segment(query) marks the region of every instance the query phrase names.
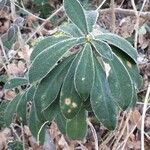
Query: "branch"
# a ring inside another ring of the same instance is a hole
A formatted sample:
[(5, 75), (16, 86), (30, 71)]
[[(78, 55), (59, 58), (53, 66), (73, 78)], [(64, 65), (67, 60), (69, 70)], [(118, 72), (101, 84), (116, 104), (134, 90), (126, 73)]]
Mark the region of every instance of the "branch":
[[(119, 8), (115, 8), (115, 13), (119, 13), (132, 16), (135, 16), (135, 11), (134, 10), (126, 9)], [(141, 16), (142, 18), (150, 20), (150, 12), (141, 12), (140, 14), (140, 18)], [(111, 11), (111, 8), (107, 8), (109, 9), (103, 9), (99, 10), (100, 14), (109, 13), (111, 13), (112, 9)]]

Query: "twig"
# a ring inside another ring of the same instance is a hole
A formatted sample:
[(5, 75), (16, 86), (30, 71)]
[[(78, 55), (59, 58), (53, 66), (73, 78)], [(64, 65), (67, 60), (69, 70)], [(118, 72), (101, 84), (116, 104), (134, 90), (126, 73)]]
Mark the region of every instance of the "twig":
[(117, 130), (118, 131), (115, 135), (115, 136), (112, 141), (111, 143), (113, 144), (115, 140), (116, 140), (115, 146), (116, 145), (117, 145), (119, 141), (118, 136), (119, 138), (120, 132), (121, 130), (124, 125), (123, 125), (125, 121), (124, 121), (126, 116), (126, 112), (123, 112), (123, 115), (121, 121)]
[(17, 133), (16, 132), (15, 128), (14, 130), (13, 122), (10, 126), (10, 127), (18, 140), (18, 141), (22, 141), (21, 140)]
[(58, 9), (51, 15), (45, 20), (46, 21), (42, 23), (36, 30), (28, 39), (25, 43), (28, 43), (35, 34), (40, 30), (41, 30), (41, 29), (47, 22), (48, 21), (51, 19), (59, 12), (63, 9), (63, 6), (62, 6)]
[[(136, 122), (135, 126), (132, 129), (129, 134), (126, 136), (125, 140), (123, 141), (122, 145), (119, 145), (120, 148), (122, 146), (121, 150), (124, 150), (124, 149), (129, 138), (135, 130), (136, 129), (139, 122), (141, 121), (141, 116), (138, 121)], [(150, 107), (148, 107), (146, 110), (147, 111)], [(123, 145), (123, 146), (122, 146)]]
[(139, 15), (140, 17), (140, 13), (141, 14), (143, 10), (147, 0), (144, 0), (142, 6), (140, 10)]
[(25, 150), (25, 141), (24, 132), (24, 128), (22, 123), (21, 122), (21, 127), (22, 139), (23, 146), (23, 150)]
[(27, 13), (35, 18), (40, 20), (45, 21), (46, 19), (41, 18), (33, 14), (27, 10), (18, 5), (19, 4), (14, 3), (14, 5), (18, 7), (20, 9)]
[(16, 18), (16, 12), (14, 0), (9, 1), (11, 2), (11, 15), (13, 20), (17, 19)]
[(3, 53), (5, 59), (8, 64), (9, 62), (9, 61), (6, 53), (1, 39), (0, 37), (0, 43), (1, 49)]
[(117, 145), (119, 142), (124, 133), (126, 128), (127, 128), (127, 125), (129, 121), (131, 114), (131, 109), (130, 111), (127, 118), (125, 122), (125, 124), (118, 138), (117, 139), (116, 143), (115, 144), (112, 149), (112, 150), (116, 150), (117, 149)]
[(74, 149), (88, 150), (80, 141), (76, 141), (78, 142), (79, 145), (80, 143), (80, 146)]
[(135, 29), (135, 33), (134, 42), (134, 46), (137, 50), (138, 37), (139, 23), (139, 17), (140, 19), (139, 14), (136, 7), (134, 0), (131, 0), (131, 3), (135, 13), (136, 18)]
[(150, 93), (150, 84), (149, 84), (146, 95), (144, 103), (142, 116), (141, 127), (141, 150), (144, 150), (144, 128), (145, 116), (148, 102), (148, 100)]
[(103, 0), (96, 10), (98, 10), (96, 11), (101, 10), (99, 9), (103, 6), (106, 1), (107, 0)]
[[(1, 39), (0, 37), (0, 46), (5, 59), (6, 63), (9, 64), (9, 61), (6, 53)], [(3, 58), (1, 56), (1, 60), (3, 64), (2, 70), (1, 68), (0, 71), (1, 69), (2, 71), (3, 67), (9, 76), (9, 72), (7, 67), (4, 61), (3, 62)]]
[(103, 148), (106, 144), (110, 142), (115, 135), (115, 132), (114, 131), (110, 133), (108, 137), (107, 135), (105, 140), (102, 140), (102, 142), (99, 146), (99, 149), (103, 149)]
[[(135, 16), (135, 11), (131, 9), (125, 9), (119, 8), (115, 8), (115, 13), (124, 14), (126, 15)], [(141, 12), (139, 17), (149, 20), (150, 20), (150, 12)], [(99, 10), (100, 14), (109, 13), (111, 13), (111, 9), (109, 8), (105, 8), (107, 9), (103, 9)]]
[(93, 134), (93, 135), (95, 142), (95, 150), (98, 150), (98, 140), (96, 132), (91, 122), (87, 119), (87, 122)]
[(113, 34), (115, 31), (115, 24), (116, 18), (115, 11), (115, 7), (114, 0), (111, 0), (111, 5), (110, 3), (111, 9), (111, 13), (112, 11), (111, 18), (112, 16), (111, 22), (112, 24), (111, 29)]

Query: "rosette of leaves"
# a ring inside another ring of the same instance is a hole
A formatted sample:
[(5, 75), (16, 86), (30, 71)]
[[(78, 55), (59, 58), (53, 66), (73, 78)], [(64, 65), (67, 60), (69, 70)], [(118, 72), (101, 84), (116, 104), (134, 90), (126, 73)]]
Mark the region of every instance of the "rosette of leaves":
[[(38, 43), (31, 55), (31, 63), (28, 74), (28, 83), (23, 79), (18, 79), (23, 81), (18, 85), (28, 84), (26, 91), (20, 94), (8, 105), (7, 110), (8, 111), (12, 110), (12, 113), (17, 112), (18, 115), (24, 123), (28, 123), (33, 136), (37, 138), (40, 142), (46, 126), (46, 123), (54, 120), (63, 134), (67, 134), (72, 139), (82, 139), (86, 136), (87, 130), (87, 124), (86, 120), (88, 116), (88, 111), (91, 111), (99, 121), (107, 128), (111, 130), (115, 129), (117, 122), (117, 115), (120, 110), (124, 110), (134, 105), (137, 99), (137, 90), (141, 87), (142, 82), (136, 62), (137, 56), (137, 52), (129, 42), (115, 34), (98, 32), (101, 34), (93, 35), (93, 28), (96, 23), (98, 16), (98, 11), (94, 10), (88, 11), (83, 8), (78, 0), (64, 0), (64, 9), (66, 14), (70, 21), (70, 23), (60, 27), (61, 36), (54, 35), (46, 38)], [(32, 106), (29, 115), (25, 107), (28, 101), (32, 101)], [(6, 119), (9, 124), (12, 117), (8, 115)], [(5, 84), (10, 86), (11, 82), (9, 80), (9, 84)], [(15, 109), (11, 109), (14, 104)]]

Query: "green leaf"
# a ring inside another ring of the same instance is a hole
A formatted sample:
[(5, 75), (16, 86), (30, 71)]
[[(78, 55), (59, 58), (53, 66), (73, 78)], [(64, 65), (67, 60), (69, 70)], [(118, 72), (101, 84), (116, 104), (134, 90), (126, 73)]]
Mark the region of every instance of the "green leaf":
[(57, 63), (62, 57), (65, 53), (66, 52), (76, 44), (78, 44), (78, 41), (79, 43), (81, 39), (70, 38), (69, 40), (63, 41), (54, 45), (54, 46), (47, 49), (41, 53), (36, 57), (32, 63), (30, 68), (29, 69), (29, 82), (32, 83), (45, 77), (57, 64)]
[(83, 36), (78, 28), (72, 23), (66, 23), (60, 27), (60, 31), (61, 31), (66, 34), (72, 37), (82, 37)]
[(6, 124), (8, 127), (11, 123), (13, 119), (14, 115), (16, 112), (16, 107), (18, 103), (18, 102), (20, 99), (22, 95), (18, 94), (12, 101), (10, 101), (5, 110), (4, 115)]
[(92, 108), (95, 115), (98, 120), (107, 128), (111, 130), (114, 130), (116, 126), (117, 118), (117, 107), (112, 97), (111, 93), (107, 79), (106, 74), (103, 69), (95, 57), (95, 81), (93, 87), (91, 91), (90, 98)]
[(36, 87), (34, 85), (30, 87), (27, 91), (26, 96), (27, 102), (32, 101), (33, 101), (34, 94), (36, 89)]
[(87, 22), (87, 27), (89, 32), (92, 32), (94, 25), (95, 25), (98, 18), (98, 11), (96, 10), (92, 10), (88, 11), (85, 11), (85, 14)]
[(61, 112), (59, 113), (58, 113), (55, 119), (55, 121), (57, 125), (57, 126), (61, 132), (62, 134), (66, 134), (66, 125), (67, 121), (65, 117), (63, 116)]
[(138, 67), (136, 63), (132, 61), (132, 60), (129, 56), (124, 54), (119, 51), (118, 50), (117, 48), (113, 47), (112, 48), (112, 49), (115, 53), (119, 57), (123, 64), (126, 68), (131, 77), (133, 82), (134, 82), (135, 87), (138, 89), (142, 88), (143, 84), (143, 80), (140, 74), (138, 73), (140, 72)]
[(81, 56), (81, 52), (78, 52), (78, 54), (76, 54), (76, 56), (72, 63), (64, 80), (64, 82), (61, 89), (60, 100), (60, 107), (63, 114), (66, 118), (70, 119), (74, 117), (79, 111), (81, 107), (82, 103), (82, 100), (76, 91), (74, 85), (74, 77), (75, 69), (79, 60), (80, 56)]
[(39, 42), (38, 43), (35, 47), (32, 53), (31, 52), (30, 60), (33, 61), (37, 55), (44, 51), (45, 50), (51, 47), (51, 46), (55, 46), (54, 45), (67, 39), (69, 37), (65, 36), (59, 36), (61, 37), (54, 36), (49, 37), (45, 38)]
[(67, 120), (67, 129), (66, 127), (68, 137), (69, 137), (73, 140), (83, 140), (85, 137), (87, 133), (87, 124), (86, 120), (87, 116), (87, 112), (83, 109), (81, 109), (77, 115), (72, 119)]
[(59, 95), (52, 103), (52, 104), (47, 107), (43, 112), (43, 114), (46, 119), (47, 120), (51, 122), (56, 116), (60, 110), (59, 107)]
[(5, 49), (10, 50), (15, 42), (16, 42), (17, 38), (18, 29), (17, 25), (12, 25), (7, 31), (7, 33), (2, 35), (2, 38), (1, 36), (4, 48), (7, 48)]
[(32, 106), (29, 118), (29, 128), (32, 134), (37, 140), (37, 141), (39, 144), (43, 144), (44, 143), (45, 135), (45, 127), (46, 123), (40, 120), (38, 116), (37, 115), (37, 109), (38, 109), (35, 105), (33, 101)]
[(14, 78), (13, 78), (9, 80), (8, 79), (8, 83), (7, 81), (4, 88), (7, 89), (11, 89), (19, 87), (17, 86), (27, 85), (28, 84), (28, 80), (24, 78), (18, 77)]
[(42, 111), (42, 108), (41, 101), (36, 100), (36, 98), (34, 94), (33, 101), (32, 103), (34, 103), (35, 107), (36, 114), (38, 119), (42, 122), (45, 122), (46, 121), (44, 115)]
[(93, 54), (92, 50), (91, 45), (87, 43), (84, 47), (81, 53), (81, 55), (78, 62), (77, 67), (76, 65), (74, 80), (75, 88), (79, 95), (85, 100), (88, 98), (93, 84), (94, 76), (94, 69)]
[(99, 55), (105, 58), (110, 60), (113, 59), (113, 55), (111, 47), (105, 42), (104, 42), (100, 40), (92, 40), (92, 44), (97, 52), (98, 52)]
[(138, 101), (137, 91), (134, 87), (134, 91), (132, 100), (129, 107), (135, 107), (137, 101)]
[(83, 34), (88, 34), (87, 24), (85, 14), (82, 6), (78, 0), (64, 0), (64, 8), (67, 15), (72, 22), (81, 30)]
[(107, 76), (109, 83), (112, 95), (114, 99), (124, 111), (127, 107), (128, 107), (132, 100), (133, 96), (134, 89), (132, 81), (130, 76), (127, 70), (123, 64), (115, 54), (114, 55), (114, 59), (111, 61), (109, 61), (105, 60), (104, 64), (105, 64), (107, 72)]
[(137, 58), (137, 52), (135, 48), (126, 40), (124, 38), (120, 37), (117, 35), (109, 33), (106, 33), (99, 35), (94, 38), (105, 41), (112, 45), (115, 45), (113, 46), (117, 47), (124, 52), (129, 56), (136, 62)]
[(84, 100), (83, 107), (84, 108), (89, 112), (92, 112), (93, 111), (91, 106), (90, 97), (88, 97), (88, 98), (85, 102)]
[(0, 131), (1, 129), (6, 127), (6, 124), (4, 116), (5, 114), (5, 110), (8, 104), (8, 102), (2, 101), (0, 104)]
[(17, 114), (21, 119), (22, 123), (25, 124), (27, 123), (27, 115), (26, 117), (27, 113), (27, 101), (26, 92), (23, 94), (22, 95), (19, 101), (18, 102), (17, 107), (16, 105), (16, 110)]
[(46, 109), (56, 98), (59, 92), (63, 82), (65, 76), (67, 72), (72, 60), (73, 60), (74, 56), (75, 55), (73, 55), (69, 57), (64, 60), (57, 66), (43, 79), (41, 81), (38, 86), (36, 91), (35, 96), (36, 101), (41, 101), (42, 106), (42, 110)]

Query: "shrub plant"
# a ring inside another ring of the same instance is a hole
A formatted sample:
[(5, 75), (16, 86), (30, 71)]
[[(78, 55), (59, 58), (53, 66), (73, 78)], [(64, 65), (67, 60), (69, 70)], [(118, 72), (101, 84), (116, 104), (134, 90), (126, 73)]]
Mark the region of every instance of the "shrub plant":
[(63, 4), (65, 12), (70, 22), (60, 27), (59, 34), (55, 34), (40, 41), (35, 47), (31, 55), (31, 64), (29, 68), (27, 78), (13, 78), (8, 81), (5, 86), (6, 89), (15, 89), (26, 84), (26, 88), (20, 92), (18, 94), (9, 104), (6, 109), (5, 118), (7, 125), (11, 123), (13, 118), (13, 114), (17, 114), (17, 117), (21, 120), (23, 124), (28, 124), (33, 135), (41, 144), (44, 140), (44, 136), (46, 125), (53, 120), (57, 123), (58, 127), (63, 134), (65, 134), (72, 139), (82, 140), (86, 136), (87, 130), (87, 124), (86, 120), (88, 117), (88, 112), (92, 112), (99, 121), (101, 123), (109, 130), (114, 130), (117, 124), (117, 115), (121, 110), (125, 110), (135, 104), (137, 99), (137, 91), (141, 86), (142, 82), (136, 62), (137, 56), (137, 52), (130, 43), (121, 37), (110, 33), (104, 33), (100, 31), (94, 36), (93, 28), (98, 18), (98, 10), (92, 10), (88, 11), (83, 8), (78, 0), (64, 0)]

